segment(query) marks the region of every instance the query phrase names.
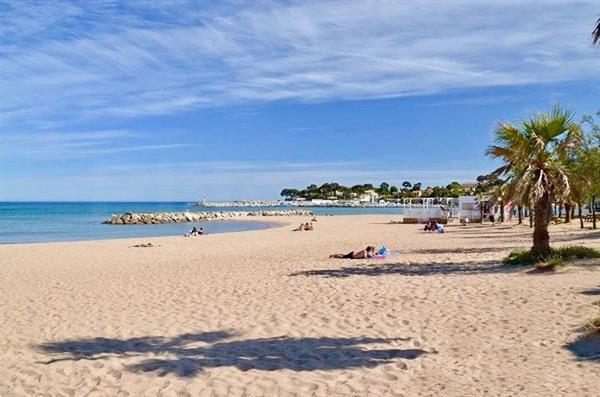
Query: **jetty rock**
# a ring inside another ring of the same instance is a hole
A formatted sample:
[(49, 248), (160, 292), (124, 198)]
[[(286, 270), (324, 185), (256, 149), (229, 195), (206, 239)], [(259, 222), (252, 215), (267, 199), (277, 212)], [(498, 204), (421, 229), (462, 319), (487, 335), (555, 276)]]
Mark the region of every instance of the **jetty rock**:
[(255, 217), (264, 216), (312, 216), (314, 212), (301, 209), (287, 209), (285, 210), (270, 210), (248, 211), (233, 211), (211, 212), (171, 212), (149, 213), (133, 213), (129, 212), (119, 215), (112, 215), (111, 218), (103, 222), (104, 224), (121, 225), (144, 224), (184, 223), (224, 219), (234, 219), (249, 216)]

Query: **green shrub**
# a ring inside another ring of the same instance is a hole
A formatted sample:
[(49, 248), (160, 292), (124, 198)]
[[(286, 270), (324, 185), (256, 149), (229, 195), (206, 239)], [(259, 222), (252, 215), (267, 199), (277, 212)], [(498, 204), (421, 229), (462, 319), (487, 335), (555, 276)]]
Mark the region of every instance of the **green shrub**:
[(600, 258), (600, 251), (590, 247), (580, 246), (565, 246), (552, 251), (559, 255), (566, 260), (572, 259), (595, 258)]
[(543, 258), (535, 256), (530, 250), (524, 249), (520, 249), (511, 252), (503, 261), (504, 264), (517, 265), (527, 265), (532, 264), (538, 261)]
[(515, 265), (535, 265), (540, 270), (551, 270), (565, 265), (565, 261), (576, 259), (591, 258), (600, 258), (600, 251), (590, 247), (580, 246), (566, 246), (555, 249), (552, 249), (550, 254), (546, 255), (535, 255), (530, 250), (524, 249), (515, 250), (508, 255), (503, 261), (504, 264)]
[(550, 256), (539, 262), (535, 265), (537, 270), (544, 271), (550, 271), (554, 270), (559, 267), (561, 267), (565, 265), (565, 263), (562, 257), (558, 255), (554, 254)]

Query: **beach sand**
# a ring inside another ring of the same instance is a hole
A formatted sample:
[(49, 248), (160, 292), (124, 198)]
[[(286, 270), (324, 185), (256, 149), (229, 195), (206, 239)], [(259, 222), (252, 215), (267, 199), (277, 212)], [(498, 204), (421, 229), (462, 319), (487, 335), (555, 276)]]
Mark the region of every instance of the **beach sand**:
[[(450, 226), (446, 234), (425, 234), (419, 225), (386, 224), (395, 216), (321, 216), (313, 232), (291, 232), (304, 218), (285, 218), (286, 226), (265, 230), (188, 238), (170, 237), (84, 242), (12, 245), (0, 245), (0, 396), (62, 395), (67, 396), (361, 396), (593, 396), (600, 390), (599, 338), (585, 337), (580, 328), (600, 309), (591, 303), (600, 300), (600, 268), (598, 260), (581, 261), (553, 274), (530, 273), (527, 269), (502, 266), (500, 260), (513, 249), (531, 245), (529, 226)], [(600, 248), (600, 231), (580, 230), (578, 224), (551, 226), (553, 245), (582, 244)], [(328, 255), (362, 248), (368, 244), (384, 245), (400, 254), (386, 260), (328, 260)], [(155, 247), (131, 248), (135, 244), (151, 242)]]

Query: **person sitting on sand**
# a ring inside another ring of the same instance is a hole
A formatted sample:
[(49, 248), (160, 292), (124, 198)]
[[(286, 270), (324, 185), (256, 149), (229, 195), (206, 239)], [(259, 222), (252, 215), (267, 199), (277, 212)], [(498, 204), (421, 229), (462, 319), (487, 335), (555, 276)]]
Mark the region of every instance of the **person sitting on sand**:
[(374, 256), (375, 252), (375, 248), (372, 246), (368, 246), (364, 249), (359, 251), (352, 251), (347, 254), (333, 254), (329, 256), (329, 258), (346, 259), (362, 259), (371, 258)]
[(192, 230), (190, 232), (190, 236), (196, 236), (198, 235), (198, 231), (196, 227), (194, 226)]
[(203, 229), (203, 227), (200, 227), (198, 231), (197, 232), (198, 235), (204, 235), (205, 233)]
[(305, 230), (305, 226), (302, 222), (298, 227), (299, 228), (297, 228), (292, 231), (303, 231)]
[(432, 219), (427, 222), (424, 228), (424, 231), (427, 231), (432, 232), (437, 230), (438, 223), (437, 222), (435, 219)]
[(314, 230), (312, 222), (308, 223), (307, 223), (305, 227), (305, 230), (310, 231)]

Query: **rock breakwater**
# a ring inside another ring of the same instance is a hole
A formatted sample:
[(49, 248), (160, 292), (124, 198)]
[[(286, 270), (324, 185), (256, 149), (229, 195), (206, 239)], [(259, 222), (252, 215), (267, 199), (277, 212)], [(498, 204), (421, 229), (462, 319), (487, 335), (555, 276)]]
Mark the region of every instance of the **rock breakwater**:
[(214, 220), (224, 220), (233, 219), (250, 216), (312, 216), (313, 212), (305, 210), (294, 209), (292, 210), (276, 210), (254, 211), (234, 211), (212, 212), (172, 212), (150, 213), (132, 213), (128, 212), (121, 215), (113, 215), (103, 223), (116, 225), (123, 224), (154, 224), (177, 223), (196, 222)]

